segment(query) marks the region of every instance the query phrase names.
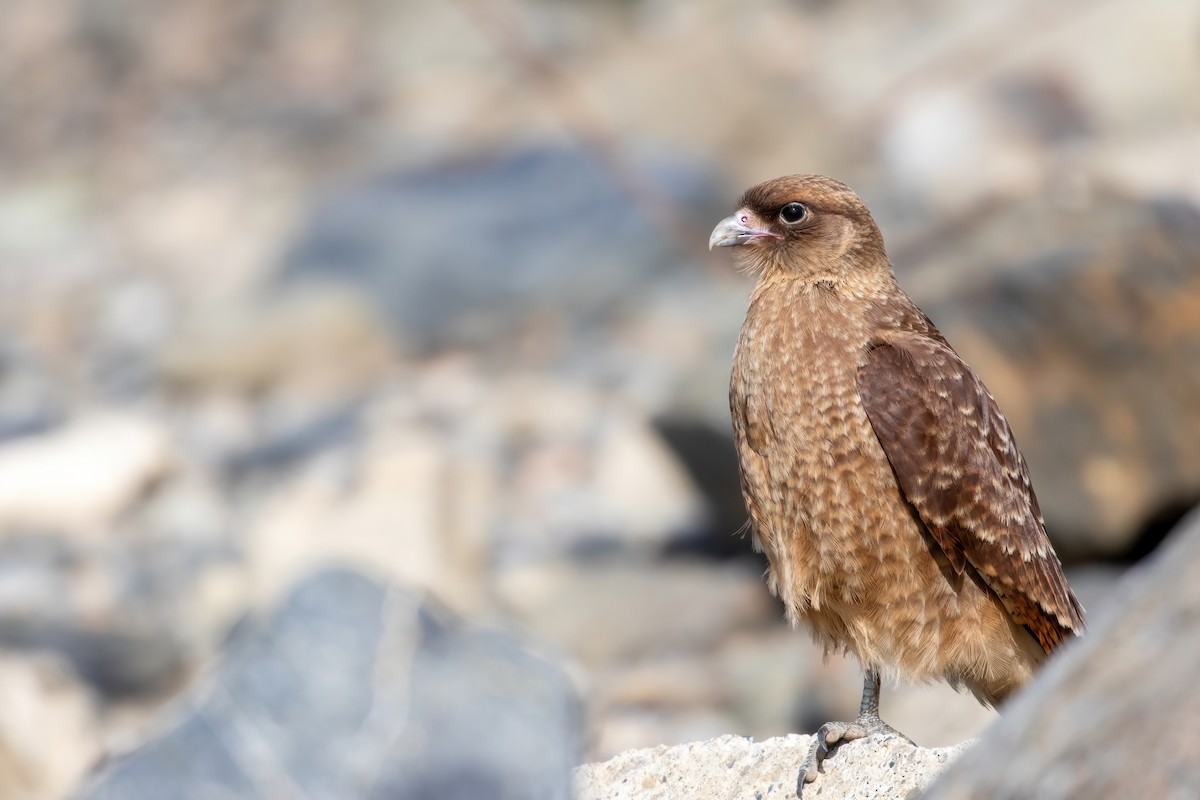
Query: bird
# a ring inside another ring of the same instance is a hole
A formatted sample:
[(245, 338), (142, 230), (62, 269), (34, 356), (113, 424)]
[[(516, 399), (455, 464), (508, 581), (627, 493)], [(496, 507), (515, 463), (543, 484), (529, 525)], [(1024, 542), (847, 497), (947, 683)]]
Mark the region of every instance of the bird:
[(880, 683), (944, 681), (994, 707), (1026, 683), (1051, 653), (1084, 632), (1084, 610), (1071, 589), (1048, 537), (1025, 460), (993, 395), (898, 283), (879, 228), (861, 197), (841, 181), (818, 175), (790, 175), (758, 184), (742, 194), (735, 212), (715, 225), (708, 247), (731, 247), (738, 267), (756, 278), (734, 352), (729, 400), (741, 482), (754, 547), (768, 557), (767, 582), (794, 626), (806, 621), (819, 646), (857, 658), (865, 677), (858, 720), (821, 725), (798, 775), (797, 792), (815, 780), (831, 747), (878, 733), (903, 736), (879, 717)]

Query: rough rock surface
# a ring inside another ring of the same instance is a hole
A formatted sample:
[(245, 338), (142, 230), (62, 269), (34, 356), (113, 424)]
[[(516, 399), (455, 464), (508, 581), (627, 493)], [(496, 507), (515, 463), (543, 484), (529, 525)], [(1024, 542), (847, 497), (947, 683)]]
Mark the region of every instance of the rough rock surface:
[(1200, 694), (1195, 691), (1196, 664), (1200, 663), (1200, 508), (1188, 515), (1153, 560), (1124, 579), (1085, 637), (1050, 664), (1039, 680), (1008, 707), (1000, 722), (926, 795), (932, 800), (984, 797), (996, 799), (1013, 798), (1140, 797), (1183, 798), (1200, 796)]
[(303, 582), (266, 624), (245, 626), (235, 638), (229, 655), (174, 726), (127, 756), (110, 762), (81, 798), (103, 799), (307, 797), (313, 800), (343, 798), (567, 798), (569, 768), (580, 756), (576, 700), (564, 675), (502, 635), (461, 630), (408, 593), (345, 570), (327, 570)]
[[(575, 771), (574, 786), (577, 800), (651, 800), (675, 798), (694, 800), (762, 800), (795, 797), (798, 771), (813, 737), (806, 735), (791, 735), (758, 742), (743, 737), (728, 735), (702, 742), (627, 751), (605, 762), (581, 766)], [(825, 772), (805, 789), (804, 797), (884, 800), (904, 798), (928, 785), (969, 743), (938, 749), (921, 748), (897, 736), (881, 736), (842, 745), (824, 764)]]

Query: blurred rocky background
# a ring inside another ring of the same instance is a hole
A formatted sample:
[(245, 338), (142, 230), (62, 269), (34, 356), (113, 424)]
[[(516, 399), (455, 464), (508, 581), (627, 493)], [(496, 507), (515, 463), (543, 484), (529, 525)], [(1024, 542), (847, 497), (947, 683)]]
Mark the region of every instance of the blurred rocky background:
[[(1183, 0), (977, 4), (967, 0), (738, 2), (472, 0), (438, 3), (313, 0), (6, 0), (0, 41), (0, 797), (161, 797), (195, 778), (199, 797), (460, 797), (521, 785), (561, 794), (568, 765), (634, 747), (738, 733), (760, 737), (804, 730), (857, 708), (859, 671), (785, 628), (745, 539), (726, 409), (727, 368), (749, 285), (703, 248), (709, 229), (748, 184), (793, 171), (833, 173), (861, 191), (884, 230), (901, 281), (998, 395), (1029, 460), (1051, 534), (1086, 607), (1098, 609), (1117, 574), (1155, 548), (1200, 492), (1200, 7)], [(925, 746), (954, 744), (993, 718), (969, 700), (937, 686), (884, 693), (884, 717)]]

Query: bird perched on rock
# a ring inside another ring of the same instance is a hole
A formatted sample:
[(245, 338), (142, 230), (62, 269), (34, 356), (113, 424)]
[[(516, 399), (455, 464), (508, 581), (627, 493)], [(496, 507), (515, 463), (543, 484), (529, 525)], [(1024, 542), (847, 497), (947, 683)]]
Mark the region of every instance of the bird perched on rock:
[(897, 283), (879, 230), (864, 203), (851, 189), (831, 178), (802, 174), (771, 180), (745, 191), (737, 211), (715, 226), (710, 247), (734, 247), (738, 265), (758, 276), (734, 356), (729, 397), (742, 483), (755, 545), (767, 554), (769, 589), (781, 598), (791, 623), (806, 620), (825, 650), (855, 655), (866, 673), (859, 720), (823, 724), (802, 768), (798, 789), (814, 779), (831, 744), (892, 730), (877, 714), (881, 676), (920, 681), (939, 679), (969, 690), (984, 704), (996, 705), (1025, 683), (1056, 646), (1083, 632), (1083, 613), (1046, 535), (1028, 471), (1006, 420), (989, 391)]

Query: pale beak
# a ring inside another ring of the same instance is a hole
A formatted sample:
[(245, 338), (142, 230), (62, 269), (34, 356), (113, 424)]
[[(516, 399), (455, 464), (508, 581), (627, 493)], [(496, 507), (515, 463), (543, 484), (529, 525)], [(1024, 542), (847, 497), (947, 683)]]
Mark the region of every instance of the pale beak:
[(709, 248), (741, 245), (761, 237), (774, 237), (771, 232), (750, 227), (747, 223), (752, 219), (745, 211), (739, 211), (720, 221), (713, 230), (709, 240)]

